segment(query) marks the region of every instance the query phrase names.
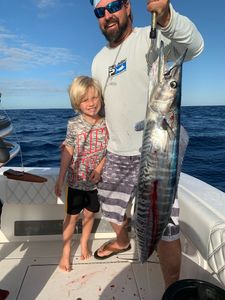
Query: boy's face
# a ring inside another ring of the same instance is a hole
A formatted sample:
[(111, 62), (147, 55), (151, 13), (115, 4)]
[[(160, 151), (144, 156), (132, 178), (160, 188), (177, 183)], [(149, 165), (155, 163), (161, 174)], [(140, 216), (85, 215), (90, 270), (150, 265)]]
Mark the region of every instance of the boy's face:
[(94, 87), (89, 87), (86, 94), (82, 100), (79, 108), (82, 113), (83, 114), (90, 118), (95, 118), (98, 114), (101, 108), (101, 99)]

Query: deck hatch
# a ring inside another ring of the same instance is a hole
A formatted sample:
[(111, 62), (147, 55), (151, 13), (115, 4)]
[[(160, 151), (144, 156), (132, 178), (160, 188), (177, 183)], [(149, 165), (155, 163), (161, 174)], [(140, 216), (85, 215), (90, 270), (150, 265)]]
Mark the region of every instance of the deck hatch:
[(139, 289), (136, 282), (132, 266), (130, 263), (123, 262), (123, 263), (112, 264), (108, 263), (94, 264), (79, 264), (73, 265), (74, 270), (68, 273), (64, 273), (57, 269), (57, 265), (33, 265), (29, 267), (16, 300), (33, 299), (43, 300), (50, 299), (80, 299), (85, 300), (94, 299), (120, 299), (127, 300), (148, 299), (150, 298), (141, 297), (139, 293)]
[[(62, 234), (62, 232), (63, 220), (27, 220), (25, 221), (15, 221), (14, 226), (14, 235), (17, 236), (26, 236), (47, 235), (55, 235)], [(92, 233), (109, 233), (113, 232), (113, 231), (109, 222), (99, 219), (96, 218), (94, 222), (94, 227), (93, 225)], [(81, 234), (82, 230), (82, 225), (81, 220), (79, 220), (76, 227), (75, 233)]]

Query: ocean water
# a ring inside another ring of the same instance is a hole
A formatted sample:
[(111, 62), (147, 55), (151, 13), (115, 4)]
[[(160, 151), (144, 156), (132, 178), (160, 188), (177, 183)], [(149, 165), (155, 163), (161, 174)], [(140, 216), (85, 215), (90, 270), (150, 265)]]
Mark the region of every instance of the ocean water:
[[(225, 106), (193, 106), (191, 107), (182, 107), (181, 116), (181, 122), (189, 133), (190, 139), (186, 154), (184, 159), (182, 171), (204, 181), (225, 192), (225, 128), (224, 124), (225, 116)], [(58, 167), (60, 163), (60, 151), (59, 146), (66, 134), (67, 119), (75, 115), (72, 109), (38, 109), (32, 110), (7, 110), (7, 113), (11, 119), (14, 127), (14, 133), (8, 138), (19, 141), (22, 151), (22, 159), (24, 167)], [(7, 166), (21, 166), (21, 156), (16, 156)]]

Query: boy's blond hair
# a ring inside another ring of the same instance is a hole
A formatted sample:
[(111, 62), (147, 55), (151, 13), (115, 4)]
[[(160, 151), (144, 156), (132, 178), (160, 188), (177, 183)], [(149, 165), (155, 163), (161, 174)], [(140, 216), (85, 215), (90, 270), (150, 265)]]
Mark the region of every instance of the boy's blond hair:
[(102, 92), (101, 87), (98, 81), (90, 77), (86, 76), (77, 76), (72, 82), (68, 89), (68, 91), (72, 107), (73, 107), (73, 109), (80, 111), (80, 105), (84, 98), (89, 88), (92, 87), (94, 88), (100, 98), (101, 102), (102, 102), (103, 97), (102, 96)]

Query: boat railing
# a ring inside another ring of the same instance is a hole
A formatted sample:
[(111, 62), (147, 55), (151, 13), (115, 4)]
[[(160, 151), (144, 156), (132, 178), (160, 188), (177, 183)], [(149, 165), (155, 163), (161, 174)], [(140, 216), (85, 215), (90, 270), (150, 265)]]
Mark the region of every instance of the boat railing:
[[(24, 240), (39, 241), (49, 239), (61, 239), (62, 229), (65, 212), (64, 206), (65, 200), (65, 189), (60, 198), (57, 198), (54, 192), (54, 188), (59, 169), (57, 168), (26, 168), (26, 172), (30, 172), (37, 175), (45, 177), (47, 181), (42, 183), (28, 182), (9, 179), (2, 174), (9, 168), (4, 167), (0, 169), (0, 200), (4, 203), (1, 221), (1, 233), (5, 242), (10, 241), (20, 241)], [(92, 231), (91, 238), (111, 238), (115, 236), (110, 224), (106, 221), (102, 220), (100, 213), (97, 213), (95, 219)], [(79, 237), (82, 231), (81, 219), (76, 225), (75, 236)], [(21, 168), (12, 168), (15, 170), (21, 170)], [(134, 208), (130, 207), (130, 211)]]

